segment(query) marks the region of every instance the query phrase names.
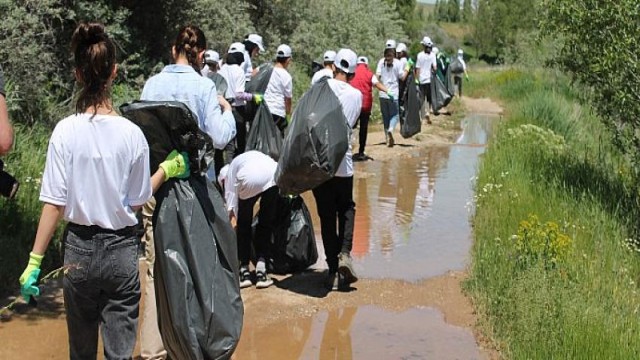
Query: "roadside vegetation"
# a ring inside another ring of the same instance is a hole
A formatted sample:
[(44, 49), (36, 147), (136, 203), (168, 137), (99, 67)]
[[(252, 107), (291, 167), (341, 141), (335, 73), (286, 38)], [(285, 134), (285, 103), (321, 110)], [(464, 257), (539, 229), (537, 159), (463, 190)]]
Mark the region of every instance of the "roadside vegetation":
[(589, 359), (628, 359), (640, 357), (638, 278), (640, 271), (638, 240), (639, 195), (636, 178), (628, 160), (613, 143), (613, 135), (589, 106), (580, 101), (585, 88), (573, 86), (567, 77), (555, 71), (511, 68), (507, 70), (476, 73), (467, 91), (469, 96), (490, 97), (502, 102), (506, 114), (489, 146), (481, 164), (476, 182), (473, 261), (466, 286), (481, 314), (483, 327), (497, 343), (505, 358), (522, 359), (580, 358)]

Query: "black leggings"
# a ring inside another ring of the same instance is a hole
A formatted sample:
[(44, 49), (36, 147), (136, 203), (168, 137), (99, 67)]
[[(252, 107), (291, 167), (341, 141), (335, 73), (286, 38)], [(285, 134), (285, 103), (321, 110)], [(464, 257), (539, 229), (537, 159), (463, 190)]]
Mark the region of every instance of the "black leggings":
[(358, 119), (359, 125), (359, 154), (365, 154), (365, 149), (368, 132), (368, 124), (370, 119), (371, 111), (361, 111), (360, 115)]

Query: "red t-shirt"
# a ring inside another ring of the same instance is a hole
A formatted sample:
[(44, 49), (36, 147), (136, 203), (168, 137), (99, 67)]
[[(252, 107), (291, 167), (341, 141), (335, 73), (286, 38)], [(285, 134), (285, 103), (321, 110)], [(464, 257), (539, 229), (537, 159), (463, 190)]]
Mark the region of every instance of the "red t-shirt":
[(362, 111), (367, 112), (371, 112), (372, 105), (373, 101), (372, 90), (373, 84), (372, 82), (373, 72), (369, 69), (367, 64), (358, 64), (355, 72), (355, 76), (350, 83), (353, 87), (357, 89), (361, 92), (363, 96), (362, 101)]

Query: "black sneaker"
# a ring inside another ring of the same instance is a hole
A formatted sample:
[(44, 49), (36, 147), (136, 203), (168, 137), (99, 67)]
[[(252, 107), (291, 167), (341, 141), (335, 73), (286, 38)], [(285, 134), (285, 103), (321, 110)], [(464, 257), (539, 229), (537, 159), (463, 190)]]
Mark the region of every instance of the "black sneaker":
[(339, 262), (338, 269), (338, 273), (342, 276), (343, 280), (346, 285), (357, 282), (358, 278), (353, 267), (352, 260), (349, 254), (344, 252), (340, 253), (338, 258)]
[(326, 279), (325, 280), (325, 286), (328, 290), (333, 291), (337, 291), (339, 288), (340, 283), (339, 278), (339, 274), (335, 272), (329, 272)]
[(261, 289), (267, 288), (271, 286), (273, 283), (273, 281), (266, 272), (256, 272), (257, 281), (256, 284), (256, 288)]
[(390, 131), (388, 131), (388, 144), (387, 142), (388, 147), (392, 147), (395, 145), (394, 136), (393, 138), (393, 133)]
[(368, 158), (365, 157), (367, 156), (363, 154), (365, 153), (358, 153), (354, 155), (353, 156), (353, 161), (359, 162), (360, 161), (364, 161)]
[(240, 288), (243, 288), (250, 287), (252, 284), (250, 276), (250, 273), (248, 269), (241, 269), (239, 278), (239, 282)]

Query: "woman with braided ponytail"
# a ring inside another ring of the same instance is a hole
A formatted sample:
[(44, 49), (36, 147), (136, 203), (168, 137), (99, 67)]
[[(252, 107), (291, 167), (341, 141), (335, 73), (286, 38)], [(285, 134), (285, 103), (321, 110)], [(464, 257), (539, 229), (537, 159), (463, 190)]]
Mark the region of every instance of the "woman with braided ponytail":
[(95, 359), (98, 347), (98, 333), (102, 335), (105, 359), (131, 359), (136, 339), (140, 296), (138, 261), (137, 211), (149, 200), (152, 194), (167, 178), (189, 174), (183, 156), (178, 154), (160, 164), (160, 169), (150, 177), (148, 144), (140, 128), (115, 112), (111, 99), (111, 86), (117, 72), (115, 46), (102, 25), (97, 23), (81, 23), (73, 33), (71, 46), (75, 65), (75, 76), (80, 88), (76, 104), (76, 113), (58, 122), (50, 138), (39, 200), (44, 203), (34, 243), (27, 266), (19, 280), (23, 297), (28, 301), (40, 293), (37, 283), (44, 254), (61, 218), (68, 222), (63, 238), (65, 274), (63, 281), (63, 289), (71, 359)]

